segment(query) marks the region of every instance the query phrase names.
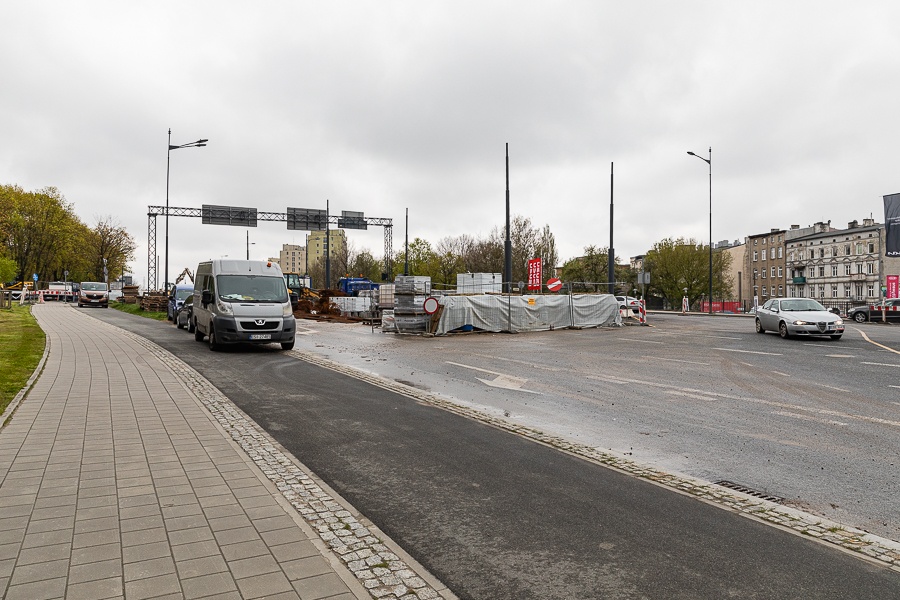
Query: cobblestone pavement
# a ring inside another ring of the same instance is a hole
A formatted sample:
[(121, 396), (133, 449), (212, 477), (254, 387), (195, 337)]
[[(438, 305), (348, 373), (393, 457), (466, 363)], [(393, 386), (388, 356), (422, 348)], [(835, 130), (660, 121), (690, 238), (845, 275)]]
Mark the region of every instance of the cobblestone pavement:
[(4, 598), (272, 598), (328, 599), (373, 598), (404, 599), (454, 598), (450, 592), (319, 482), (194, 370), (151, 342), (60, 304), (36, 305), (33, 312), (47, 335), (47, 350), (34, 378), (4, 413), (0, 441), (0, 586)]

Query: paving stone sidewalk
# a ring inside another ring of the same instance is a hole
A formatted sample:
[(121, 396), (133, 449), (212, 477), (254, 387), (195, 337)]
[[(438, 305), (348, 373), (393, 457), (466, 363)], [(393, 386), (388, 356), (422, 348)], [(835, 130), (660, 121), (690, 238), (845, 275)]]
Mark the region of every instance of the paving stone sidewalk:
[(47, 336), (47, 350), (38, 376), (26, 397), (15, 400), (1, 418), (0, 442), (0, 596), (8, 600), (50, 598), (286, 598), (342, 600), (373, 597), (219, 424), (171, 368), (132, 336), (67, 306), (55, 304), (35, 305), (34, 313)]

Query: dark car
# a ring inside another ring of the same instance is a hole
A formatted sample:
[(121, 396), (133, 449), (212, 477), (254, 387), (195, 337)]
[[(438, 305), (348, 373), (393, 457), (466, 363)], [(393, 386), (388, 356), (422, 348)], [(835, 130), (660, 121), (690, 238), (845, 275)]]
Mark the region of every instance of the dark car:
[(170, 290), (168, 299), (167, 316), (168, 320), (173, 321), (177, 312), (183, 304), (186, 298), (192, 296), (194, 290), (193, 286), (185, 285), (174, 285)]
[(180, 329), (187, 328), (188, 332), (193, 333), (195, 330), (193, 319), (193, 296), (188, 296), (175, 314), (175, 325)]
[[(871, 321), (880, 322), (882, 318), (881, 304), (876, 304), (874, 310), (870, 309), (869, 305), (854, 308), (849, 310), (846, 317), (860, 323)], [(896, 322), (900, 321), (900, 298), (893, 298), (884, 300), (885, 309), (884, 314), (887, 321), (891, 321)]]

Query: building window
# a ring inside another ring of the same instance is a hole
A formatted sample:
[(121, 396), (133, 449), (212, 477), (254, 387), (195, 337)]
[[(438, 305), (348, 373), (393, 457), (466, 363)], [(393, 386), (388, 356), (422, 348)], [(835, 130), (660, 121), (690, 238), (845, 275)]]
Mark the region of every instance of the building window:
[(861, 255), (865, 252), (863, 252), (864, 245), (861, 243), (857, 243), (856, 246), (856, 253), (857, 255)]
[(871, 297), (875, 297), (874, 289), (874, 285), (871, 283), (869, 283), (867, 289), (867, 296), (871, 298)]
[(831, 287), (831, 297), (834, 298), (838, 298), (838, 285), (836, 284), (832, 284)]
[(767, 278), (767, 271), (765, 268), (761, 270), (761, 278)]
[(795, 255), (793, 251), (792, 250), (789, 254), (788, 259), (791, 263), (792, 262), (796, 259), (794, 257)]
[(856, 284), (855, 289), (856, 287), (856, 297), (858, 298), (862, 298), (863, 296), (863, 285), (861, 284)]
[(851, 285), (849, 284), (844, 284), (844, 295), (847, 299), (851, 297)]
[(837, 277), (838, 275), (838, 269), (837, 265), (832, 265), (831, 268), (831, 276), (833, 277)]
[(754, 251), (753, 254), (753, 260), (754, 262), (758, 261), (758, 251)]
[(844, 266), (844, 275), (848, 275), (848, 277), (851, 273), (851, 265), (850, 263), (846, 263)]
[(778, 295), (781, 297), (783, 297), (783, 285), (779, 285), (778, 288)]
[(778, 278), (782, 278), (783, 276), (783, 267), (779, 266), (777, 269), (777, 274)]
[(775, 258), (776, 249), (773, 247), (770, 252), (770, 258), (774, 260)]
[(850, 244), (845, 244), (844, 249), (844, 253), (847, 257), (848, 256), (851, 254), (851, 248)]
[(819, 277), (825, 277), (825, 266), (820, 266), (819, 265), (818, 270)]
[(825, 285), (821, 285), (821, 283), (818, 287), (819, 291), (819, 297), (824, 299), (825, 297)]
[(863, 263), (856, 263), (856, 272), (857, 274), (861, 274), (864, 272), (863, 269)]
[(873, 242), (869, 242), (868, 245), (868, 252), (869, 254), (873, 254), (875, 251), (875, 245)]
[(771, 267), (771, 277), (774, 278), (776, 277), (776, 267), (772, 266), (774, 267)]
[(778, 257), (779, 259), (783, 258), (783, 247), (779, 247), (778, 250)]
[(761, 259), (762, 261), (766, 261), (767, 257), (767, 254), (764, 250), (761, 254)]
[(767, 288), (766, 286), (762, 286), (762, 295), (763, 297), (767, 297), (768, 296), (767, 292)]
[(874, 268), (875, 263), (871, 262), (867, 262), (866, 265), (867, 270), (867, 274), (871, 275), (875, 273), (875, 269)]

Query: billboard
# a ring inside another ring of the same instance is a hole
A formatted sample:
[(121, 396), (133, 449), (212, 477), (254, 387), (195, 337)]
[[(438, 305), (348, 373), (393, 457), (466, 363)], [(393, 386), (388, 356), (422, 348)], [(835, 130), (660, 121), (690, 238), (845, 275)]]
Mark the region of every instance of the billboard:
[(540, 290), (542, 286), (542, 262), (540, 258), (536, 258), (528, 260), (528, 277), (527, 290)]
[(886, 238), (885, 251), (885, 256), (892, 257), (900, 257), (900, 194), (883, 195), (884, 202)]

